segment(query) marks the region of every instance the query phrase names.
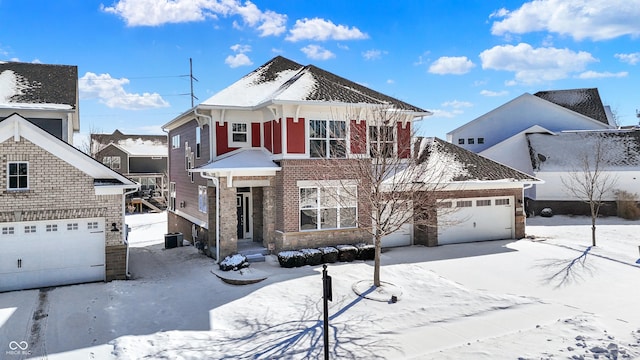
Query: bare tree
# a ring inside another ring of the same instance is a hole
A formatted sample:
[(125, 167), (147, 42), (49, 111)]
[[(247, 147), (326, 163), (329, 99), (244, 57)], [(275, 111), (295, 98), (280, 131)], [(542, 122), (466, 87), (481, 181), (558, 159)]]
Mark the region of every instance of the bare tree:
[(348, 208), (356, 198), (359, 208), (357, 226), (373, 237), (375, 248), (373, 286), (381, 286), (380, 273), (380, 259), (382, 239), (406, 226), (417, 226), (426, 227), (437, 226), (435, 216), (438, 204), (436, 192), (442, 190), (448, 185), (451, 175), (440, 162), (429, 160), (433, 144), (428, 138), (416, 143), (415, 130), (412, 126), (413, 116), (402, 111), (378, 107), (347, 111), (345, 120), (312, 122), (310, 131), (311, 145), (310, 150), (312, 158), (319, 158), (314, 170), (320, 190), (343, 208)]
[(588, 149), (578, 153), (575, 158), (574, 168), (567, 175), (562, 177), (561, 180), (568, 193), (589, 205), (591, 220), (592, 246), (596, 246), (596, 222), (601, 208), (604, 203), (607, 196), (613, 194), (617, 179), (608, 169), (608, 164), (610, 166), (613, 149), (608, 146), (607, 139), (607, 134), (603, 133), (583, 134), (584, 144), (588, 144)]
[(101, 146), (105, 146), (100, 144), (100, 136), (102, 135), (100, 129), (92, 125), (87, 136), (83, 135), (82, 141), (76, 145), (77, 148), (88, 155), (94, 158), (97, 152), (101, 150)]

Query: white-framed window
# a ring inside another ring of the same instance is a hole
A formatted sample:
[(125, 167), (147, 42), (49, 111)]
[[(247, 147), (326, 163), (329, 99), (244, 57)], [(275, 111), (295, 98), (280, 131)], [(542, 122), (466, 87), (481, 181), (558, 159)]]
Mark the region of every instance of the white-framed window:
[(56, 232), (58, 231), (58, 227), (57, 224), (47, 224), (46, 227), (46, 232)]
[(88, 222), (87, 225), (87, 229), (90, 230), (94, 229), (98, 229), (98, 222)]
[(114, 170), (120, 170), (121, 168), (121, 157), (117, 156), (104, 156), (102, 160), (103, 164), (109, 167)]
[(196, 127), (196, 150), (195, 152), (196, 158), (200, 158), (201, 156), (201, 131), (200, 127)]
[(477, 139), (477, 143), (480, 144), (484, 144), (484, 140), (485, 141), (484, 137), (480, 137)]
[(168, 206), (170, 211), (175, 211), (176, 207), (176, 183), (174, 182), (170, 182), (169, 185), (169, 202)]
[(369, 126), (369, 144), (370, 156), (373, 158), (379, 158), (384, 157), (386, 158), (393, 157), (395, 153), (394, 146), (394, 127), (392, 126), (380, 125), (382, 126)]
[(486, 206), (491, 206), (492, 200), (490, 199), (484, 199), (480, 200), (476, 200), (476, 205), (477, 207)]
[(67, 231), (74, 231), (78, 230), (78, 223), (67, 223)]
[(299, 203), (300, 231), (353, 228), (357, 227), (357, 190), (356, 186), (336, 186), (334, 187), (301, 187), (299, 190)]
[(24, 226), (24, 233), (27, 234), (32, 233), (36, 233), (36, 226), (34, 225), (26, 225), (28, 226)]
[(11, 226), (9, 227), (2, 227), (1, 231), (2, 235), (11, 235), (15, 234), (15, 228)]
[(179, 134), (177, 135), (172, 136), (172, 149), (176, 149), (180, 148), (181, 145), (180, 136)]
[(458, 144), (460, 145), (464, 145), (465, 143), (465, 142), (464, 138), (459, 138), (458, 140)]
[(335, 120), (309, 120), (309, 149), (311, 158), (346, 158), (346, 122)]
[(7, 190), (27, 190), (29, 187), (29, 177), (28, 162), (8, 162), (7, 169)]
[(230, 135), (231, 141), (231, 146), (242, 146), (247, 144), (249, 140), (249, 134), (248, 125), (245, 123), (231, 123), (230, 129), (231, 133)]
[(495, 204), (496, 206), (501, 205), (509, 205), (510, 203), (509, 198), (500, 198), (495, 200)]
[(463, 207), (472, 207), (472, 201), (468, 200), (460, 200), (456, 201), (456, 207), (460, 208)]
[(473, 138), (468, 138), (467, 141), (468, 144), (473, 144), (475, 143), (475, 139)]
[(207, 194), (207, 187), (205, 186), (198, 186), (198, 204), (199, 210), (200, 212), (207, 213), (207, 199), (208, 201)]

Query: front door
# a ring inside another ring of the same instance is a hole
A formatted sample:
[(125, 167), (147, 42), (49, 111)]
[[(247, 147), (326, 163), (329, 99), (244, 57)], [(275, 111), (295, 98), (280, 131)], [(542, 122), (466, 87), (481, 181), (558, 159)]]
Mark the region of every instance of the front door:
[(252, 239), (252, 202), (251, 191), (248, 192), (241, 192), (237, 193), (236, 199), (237, 209), (237, 235), (238, 239)]

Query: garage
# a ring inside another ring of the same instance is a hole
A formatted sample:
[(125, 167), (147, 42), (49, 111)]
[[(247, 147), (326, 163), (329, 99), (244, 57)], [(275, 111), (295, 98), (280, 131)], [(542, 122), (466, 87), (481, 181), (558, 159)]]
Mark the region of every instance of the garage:
[(85, 218), (83, 219), (73, 219), (6, 223), (0, 224), (0, 241), (2, 248), (0, 255), (0, 291), (4, 291), (62, 285), (76, 283), (99, 281), (104, 281), (105, 275), (105, 218)]
[(412, 245), (412, 236), (413, 224), (408, 223), (401, 226), (400, 229), (392, 233), (381, 238), (381, 246), (384, 248), (406, 246)]
[(496, 196), (492, 197), (466, 198), (443, 201), (441, 207), (438, 211), (438, 245), (489, 240), (510, 239), (514, 238), (514, 196)]

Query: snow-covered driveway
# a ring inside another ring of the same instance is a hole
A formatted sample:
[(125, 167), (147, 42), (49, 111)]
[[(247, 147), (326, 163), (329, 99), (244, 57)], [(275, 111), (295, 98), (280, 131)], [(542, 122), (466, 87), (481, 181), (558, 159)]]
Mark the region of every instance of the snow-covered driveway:
[[(383, 254), (382, 279), (401, 287), (400, 301), (394, 304), (358, 299), (350, 288), (355, 282), (372, 277), (371, 262), (329, 264), (334, 287), (334, 301), (330, 304), (332, 358), (501, 359), (577, 358), (640, 357), (640, 313), (638, 309), (640, 269), (634, 262), (638, 255), (636, 235), (640, 232), (640, 223), (609, 220), (599, 227), (600, 245), (588, 251), (583, 265), (578, 261), (565, 278), (562, 268), (585, 252), (589, 244), (589, 228), (571, 223), (585, 219), (555, 217), (551, 219), (530, 219), (527, 233), (538, 236), (532, 240), (486, 242), (428, 248), (421, 247), (397, 248)], [(251, 265), (271, 275), (261, 283), (243, 286), (228, 285), (211, 274), (212, 260), (198, 254), (192, 246), (163, 250), (164, 214), (133, 215), (126, 220), (133, 227), (130, 270), (135, 279), (0, 294), (0, 359), (46, 358), (51, 359), (121, 359), (317, 358), (322, 356), (321, 295), (321, 268), (281, 269), (273, 261)]]

